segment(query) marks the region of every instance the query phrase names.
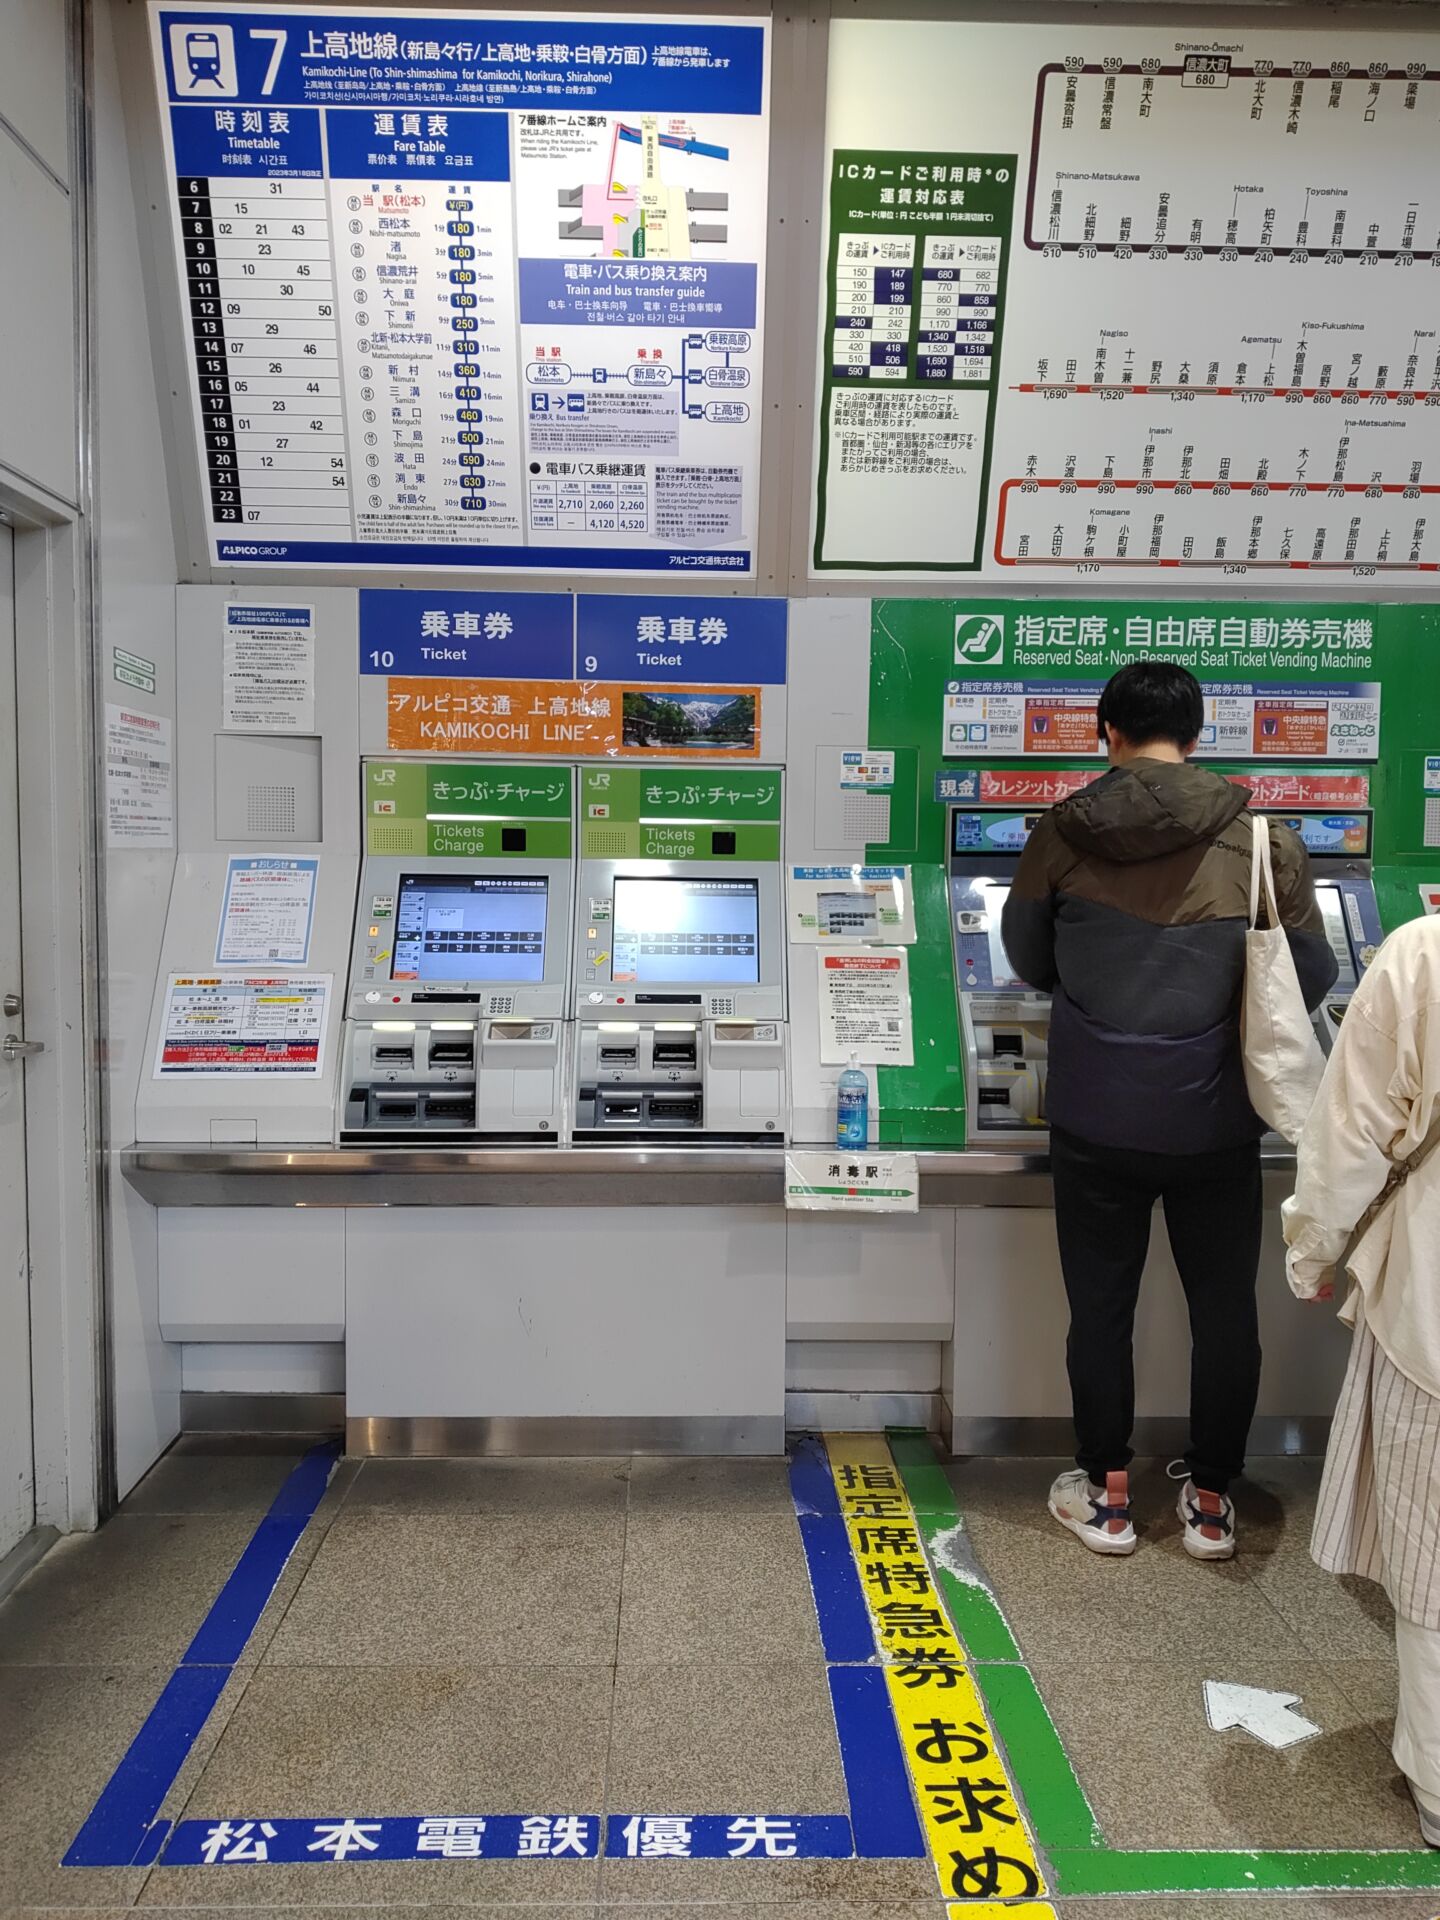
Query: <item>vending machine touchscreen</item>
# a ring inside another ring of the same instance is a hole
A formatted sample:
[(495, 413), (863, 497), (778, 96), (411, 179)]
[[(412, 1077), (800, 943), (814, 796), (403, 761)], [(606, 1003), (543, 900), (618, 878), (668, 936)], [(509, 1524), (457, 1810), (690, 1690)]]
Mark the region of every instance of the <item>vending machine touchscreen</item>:
[(588, 860), (582, 865), (576, 947), (576, 1097), (574, 1139), (619, 1142), (640, 1133), (685, 1135), (700, 1143), (772, 1144), (784, 1138), (786, 1044), (779, 864), (756, 865)]
[(349, 991), (342, 1141), (410, 1140), (452, 1135), (555, 1143), (561, 1134), (573, 871), (572, 775), (569, 769), (488, 768), (471, 780), (410, 763), (370, 763), (366, 764), (367, 851), (357, 906)]
[(1019, 856), (1039, 815), (998, 809), (951, 808), (948, 821), (948, 880), (952, 946), (959, 1003), (965, 1078), (966, 1135), (968, 1146), (1043, 1141), (1050, 1000), (1027, 986), (1015, 972), (1004, 947), (1000, 920)]
[(1383, 938), (1372, 874), (1373, 813), (1367, 809), (1338, 812), (1310, 811), (1295, 813), (1266, 809), (1271, 817), (1281, 820), (1300, 836), (1309, 854), (1317, 901), (1338, 970), (1337, 979), (1312, 1019), (1322, 1045), (1328, 1054), (1354, 991)]

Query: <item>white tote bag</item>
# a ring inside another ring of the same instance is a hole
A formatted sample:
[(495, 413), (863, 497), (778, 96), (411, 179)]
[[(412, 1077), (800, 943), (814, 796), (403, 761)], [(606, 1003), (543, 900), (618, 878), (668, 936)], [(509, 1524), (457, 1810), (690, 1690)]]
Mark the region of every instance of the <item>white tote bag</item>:
[[(1324, 1068), (1324, 1055), (1304, 1003), (1286, 933), (1281, 924), (1274, 886), (1268, 820), (1256, 814), (1252, 816), (1253, 846), (1241, 1021), (1241, 1039), (1248, 1096), (1257, 1114), (1289, 1143), (1296, 1142), (1313, 1103)], [(1257, 925), (1263, 896), (1268, 925)]]

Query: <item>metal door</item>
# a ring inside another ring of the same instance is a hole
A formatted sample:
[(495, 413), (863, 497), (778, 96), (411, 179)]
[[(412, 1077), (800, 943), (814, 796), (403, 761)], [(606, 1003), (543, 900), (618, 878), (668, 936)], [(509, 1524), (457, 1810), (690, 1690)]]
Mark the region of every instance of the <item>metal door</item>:
[(13, 536), (10, 527), (0, 523), (0, 1558), (16, 1545), (35, 1525), (34, 1463), (25, 1124), (24, 984), (21, 973), (21, 879), (18, 810), (16, 703), (16, 645)]

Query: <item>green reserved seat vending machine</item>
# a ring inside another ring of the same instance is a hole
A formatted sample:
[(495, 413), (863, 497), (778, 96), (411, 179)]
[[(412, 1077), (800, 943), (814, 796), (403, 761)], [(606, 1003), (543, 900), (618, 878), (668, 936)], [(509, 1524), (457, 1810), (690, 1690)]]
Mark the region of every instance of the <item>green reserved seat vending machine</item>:
[(1190, 669), (1202, 684), (1206, 715), (1195, 758), (1251, 790), (1253, 807), (1287, 821), (1306, 842), (1339, 976), (1316, 1021), (1327, 1046), (1384, 933), (1440, 899), (1440, 742), (1425, 731), (1440, 645), (1440, 612), (1397, 604), (1063, 600), (875, 600), (872, 615), (867, 747), (913, 769), (915, 804), (893, 810), (905, 830), (864, 848), (869, 863), (912, 862), (918, 945), (944, 957), (944, 973), (912, 963), (915, 1066), (879, 1069), (880, 1139), (897, 1145), (1044, 1145), (1049, 1002), (1017, 979), (1001, 940), (1000, 914), (1024, 844), (1043, 811), (1106, 771), (1094, 713), (1108, 675), (1137, 658), (1165, 658)]

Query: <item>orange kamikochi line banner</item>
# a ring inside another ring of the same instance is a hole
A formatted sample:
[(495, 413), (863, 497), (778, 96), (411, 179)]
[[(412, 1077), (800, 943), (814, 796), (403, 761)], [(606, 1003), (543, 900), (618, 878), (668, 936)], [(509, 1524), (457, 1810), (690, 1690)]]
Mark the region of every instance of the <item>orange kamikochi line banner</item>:
[(390, 750), (476, 755), (693, 759), (754, 761), (761, 749), (761, 692), (751, 687), (663, 686), (548, 680), (492, 680), (392, 677), (387, 683), (387, 743)]

